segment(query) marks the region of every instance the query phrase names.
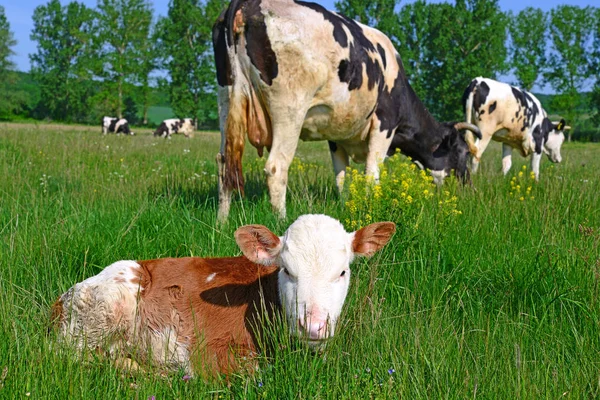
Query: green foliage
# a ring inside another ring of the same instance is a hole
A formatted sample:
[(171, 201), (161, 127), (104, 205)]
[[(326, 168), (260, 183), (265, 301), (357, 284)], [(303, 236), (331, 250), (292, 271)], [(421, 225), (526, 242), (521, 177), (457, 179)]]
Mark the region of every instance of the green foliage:
[(225, 4), (223, 0), (173, 0), (169, 5), (168, 16), (159, 21), (159, 27), (161, 34), (162, 48), (167, 55), (166, 66), (170, 76), (169, 84), (171, 103), (176, 116), (180, 118), (191, 117), (200, 124), (213, 123), (218, 119), (216, 100), (216, 82), (212, 50), (212, 24), (217, 18)]
[(355, 259), (347, 301), (334, 337), (320, 355), (282, 333), (273, 332), (274, 354), (260, 354), (258, 370), (208, 382), (194, 376), (189, 382), (182, 380), (183, 371), (123, 373), (105, 355), (65, 352), (48, 331), (48, 311), (53, 301), (73, 284), (97, 273), (115, 260), (189, 256), (228, 256), (240, 254), (232, 235), (243, 224), (265, 224), (279, 236), (299, 214), (325, 213), (344, 221), (350, 215), (336, 191), (327, 144), (320, 142), (300, 144), (289, 182), (288, 218), (280, 221), (272, 212), (265, 188), (261, 162), (246, 151), (247, 198), (234, 200), (230, 224), (215, 225), (217, 202), (215, 155), (219, 148), (219, 133), (202, 131), (192, 139), (155, 140), (147, 129), (134, 137), (101, 136), (99, 127), (0, 124), (0, 176), (0, 183), (0, 398), (84, 399), (110, 398), (119, 399), (218, 399), (423, 399), (598, 398), (598, 355), (600, 351), (600, 210), (598, 206), (600, 158), (598, 144), (565, 143), (561, 165), (542, 160), (540, 182), (534, 185), (535, 199), (521, 201), (510, 195), (510, 181), (528, 161), (517, 156), (507, 179), (499, 171), (500, 145), (492, 143), (471, 186), (451, 188), (461, 215), (444, 217), (437, 201), (426, 200), (418, 224), (400, 230), (382, 251), (370, 259)]
[(131, 96), (126, 96), (123, 104), (124, 108), (123, 113), (123, 118), (127, 119), (130, 125), (139, 125), (141, 121), (137, 104)]
[(5, 119), (11, 119), (13, 116), (22, 112), (26, 105), (27, 99), (27, 93), (21, 90), (16, 89), (15, 84), (18, 78), (14, 70), (15, 66), (11, 59), (15, 53), (12, 49), (17, 43), (10, 29), (10, 25), (6, 17), (4, 7), (0, 5), (0, 99), (0, 120)]
[(472, 79), (477, 76), (483, 76), (493, 78), (506, 70), (506, 30), (507, 18), (501, 11), (497, 1), (483, 0), (458, 0), (454, 6), (446, 3), (429, 5), (428, 28), (429, 32), (425, 40), (426, 51), (423, 57), (426, 73), (414, 79), (422, 80), (420, 85), (426, 92), (425, 103), (433, 114), (443, 120), (461, 120), (465, 118), (461, 105), (462, 93)]
[(546, 14), (541, 10), (533, 7), (529, 7), (524, 9), (517, 14), (509, 13), (510, 51), (510, 62), (517, 79), (517, 85), (526, 90), (530, 91), (536, 83), (541, 74), (543, 69), (546, 64), (546, 45), (547, 19)]
[(562, 5), (550, 10), (549, 29), (552, 45), (552, 50), (548, 62), (548, 69), (544, 76), (559, 95), (556, 99), (560, 107), (564, 112), (566, 120), (571, 124), (575, 124), (576, 120), (579, 94), (589, 81), (589, 67), (592, 42), (592, 31), (595, 21), (593, 17), (595, 11), (590, 7), (583, 8), (579, 7)]
[(109, 92), (109, 96), (113, 96), (116, 107), (113, 111), (119, 117), (123, 117), (124, 102), (128, 89), (132, 89), (131, 85), (141, 82), (144, 90), (148, 90), (148, 75), (154, 67), (153, 60), (149, 55), (153, 51), (152, 46), (148, 45), (153, 11), (149, 3), (145, 0), (98, 0), (98, 22), (99, 28), (98, 45), (99, 49), (97, 71), (98, 75), (103, 78), (104, 86), (103, 90)]
[(31, 72), (34, 80), (40, 84), (40, 101), (35, 112), (40, 116), (62, 121), (84, 121), (88, 114), (90, 105), (88, 100), (94, 91), (95, 86), (93, 82), (94, 39), (97, 35), (97, 27), (95, 23), (95, 11), (80, 3), (72, 2), (63, 7), (59, 0), (51, 0), (48, 4), (39, 6), (35, 9), (33, 17), (34, 27), (30, 38), (38, 43), (37, 52), (30, 56), (32, 64)]
[(336, 7), (343, 12), (375, 26), (391, 37), (401, 56), (411, 83), (416, 92), (432, 112), (441, 119), (452, 120), (463, 118), (460, 102), (463, 90), (474, 77), (482, 75), (493, 78), (506, 70), (506, 17), (501, 11), (497, 1), (483, 0), (458, 0), (455, 5), (445, 3), (433, 4), (420, 0), (402, 7), (397, 15), (393, 11), (398, 3), (397, 1), (378, 1), (369, 3), (366, 8), (362, 2), (346, 0), (337, 2)]
[(359, 0), (342, 0), (334, 2), (336, 10), (353, 19), (355, 19), (363, 24), (373, 27), (385, 33), (389, 37), (396, 48), (398, 48), (400, 44), (397, 37), (398, 33), (398, 20), (397, 16), (394, 12), (400, 3), (400, 0), (374, 0), (366, 2)]

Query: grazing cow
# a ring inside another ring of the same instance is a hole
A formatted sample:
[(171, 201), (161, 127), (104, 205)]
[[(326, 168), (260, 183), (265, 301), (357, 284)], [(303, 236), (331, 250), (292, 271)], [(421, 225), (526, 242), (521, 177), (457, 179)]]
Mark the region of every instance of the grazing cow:
[(551, 161), (557, 163), (561, 162), (560, 150), (564, 139), (565, 119), (557, 123), (550, 122), (538, 99), (530, 93), (510, 85), (486, 78), (478, 77), (472, 81), (464, 93), (463, 98), (463, 106), (468, 124), (472, 121), (479, 127), (482, 135), (478, 142), (470, 134), (465, 135), (472, 152), (471, 166), (472, 172), (476, 172), (482, 155), (491, 139), (502, 143), (503, 155), (502, 161), (503, 173), (507, 175), (512, 163), (511, 158), (512, 148), (518, 149), (524, 158), (532, 153), (531, 166), (535, 179), (539, 179), (539, 168), (542, 152), (546, 153)]
[(97, 275), (73, 286), (56, 301), (52, 308), (52, 322), (58, 326), (60, 336), (77, 347), (107, 352), (114, 357), (136, 354), (170, 368), (180, 368), (205, 375), (232, 372), (244, 366), (237, 362), (261, 349), (258, 344), (266, 331), (260, 327), (276, 315), (287, 317), (290, 333), (306, 340), (312, 346), (318, 346), (334, 334), (350, 282), (350, 264), (356, 256), (371, 256), (389, 241), (395, 230), (394, 222), (375, 223), (348, 234), (338, 221), (325, 215), (305, 215), (298, 218), (280, 238), (262, 225), (243, 226), (235, 232), (235, 239), (244, 255), (230, 258), (170, 258), (142, 261), (119, 261), (107, 267)]
[(191, 118), (184, 118), (180, 119), (170, 119), (164, 120), (154, 132), (154, 136), (170, 138), (173, 133), (182, 133), (189, 138), (194, 129), (193, 122)]
[(108, 133), (114, 133), (118, 134), (123, 133), (127, 135), (134, 135), (134, 132), (131, 131), (127, 120), (123, 118), (114, 118), (105, 116), (103, 119), (102, 132), (104, 136)]
[(343, 188), (344, 173), (351, 157), (356, 162), (366, 162), (366, 172), (377, 179), (381, 160), (399, 149), (422, 167), (429, 169), (439, 183), (453, 169), (459, 177), (467, 177), (468, 147), (459, 129), (471, 129), (478, 135), (477, 127), (463, 123), (439, 123), (429, 113), (410, 86), (399, 56), (389, 39), (382, 33), (313, 3), (289, 0), (233, 0), (213, 26), (213, 42), (219, 91), (219, 108), (222, 143), (217, 159), (219, 174), (219, 220), (227, 219), (233, 189), (244, 190), (241, 163), (246, 134), (261, 156), (265, 146), (270, 152), (265, 169), (272, 205), (280, 216), (285, 216), (285, 201), (288, 171), (299, 140), (328, 140), (338, 187)]

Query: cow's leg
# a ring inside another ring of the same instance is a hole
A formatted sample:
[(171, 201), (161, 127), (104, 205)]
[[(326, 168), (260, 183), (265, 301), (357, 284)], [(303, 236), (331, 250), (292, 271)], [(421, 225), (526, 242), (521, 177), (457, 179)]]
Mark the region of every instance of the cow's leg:
[(280, 218), (285, 218), (286, 214), (286, 195), (289, 167), (293, 159), (296, 150), (305, 113), (297, 114), (295, 118), (288, 118), (274, 119), (273, 124), (273, 137), (272, 146), (265, 167), (265, 171), (272, 207), (278, 214)]
[(369, 128), (368, 145), (368, 150), (366, 160), (365, 172), (367, 176), (372, 176), (377, 182), (379, 179), (379, 166), (383, 163), (394, 135), (387, 131), (380, 131), (380, 122), (375, 118)]
[(532, 155), (531, 164), (531, 168), (534, 174), (536, 182), (537, 181), (539, 180), (539, 169), (542, 156), (542, 152), (538, 153), (534, 152)]
[(478, 152), (479, 140), (480, 139), (475, 139), (472, 144), (473, 145), (469, 144), (470, 151), (469, 160), (469, 168), (471, 173), (475, 174), (478, 170), (480, 162), (480, 160), (476, 158)]
[[(226, 162), (225, 153), (226, 138), (225, 133), (227, 118), (229, 110), (229, 98), (231, 91), (231, 87), (223, 87), (219, 86), (218, 91), (218, 105), (220, 125), (221, 140), (221, 144), (219, 152), (216, 156), (216, 160), (218, 169), (218, 186), (219, 194), (218, 221), (223, 222), (227, 220), (230, 209), (231, 200), (233, 189), (225, 185)], [(168, 132), (166, 132), (167, 137), (169, 137)]]
[(232, 192), (231, 188), (227, 188), (224, 183), (225, 169), (225, 157), (223, 152), (217, 153), (216, 159), (218, 170), (218, 180), (219, 198), (218, 215), (218, 219), (220, 222), (224, 222), (227, 220), (230, 209), (231, 200), (232, 196)]
[(506, 144), (502, 144), (502, 170), (504, 175), (506, 175), (509, 171), (511, 167), (512, 163), (512, 147)]
[(336, 184), (340, 193), (342, 192), (344, 186), (345, 172), (349, 164), (349, 158), (345, 149), (341, 145), (334, 142), (328, 141), (331, 156), (336, 180)]
[[(483, 134), (483, 138), (479, 141), (476, 154), (471, 157), (471, 168), (472, 168), (471, 172), (474, 173), (478, 170), (479, 164), (483, 153), (489, 144), (492, 137), (492, 136), (487, 135)], [(484, 132), (482, 128), (482, 133)]]

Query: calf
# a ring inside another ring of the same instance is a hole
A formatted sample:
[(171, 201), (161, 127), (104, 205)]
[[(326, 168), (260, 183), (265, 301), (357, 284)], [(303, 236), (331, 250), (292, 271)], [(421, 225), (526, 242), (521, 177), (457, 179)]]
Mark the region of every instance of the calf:
[(306, 215), (298, 218), (280, 238), (262, 225), (243, 226), (235, 232), (235, 239), (244, 255), (230, 258), (171, 258), (142, 261), (119, 261), (107, 267), (97, 275), (73, 286), (57, 300), (52, 309), (52, 317), (59, 328), (60, 335), (79, 348), (103, 350), (114, 356), (136, 354), (167, 367), (180, 368), (205, 375), (228, 373), (240, 368), (239, 357), (251, 356), (257, 350), (260, 336), (265, 333), (260, 326), (275, 314), (286, 315), (291, 334), (306, 339), (310, 345), (319, 345), (334, 334), (350, 282), (350, 264), (356, 256), (371, 256), (388, 242), (396, 229), (392, 222), (375, 223), (348, 234), (338, 221), (324, 215)]
[(194, 128), (193, 122), (191, 118), (184, 118), (180, 119), (170, 119), (164, 120), (154, 132), (154, 136), (161, 137), (170, 138), (173, 133), (183, 133), (186, 137), (190, 137), (191, 133), (193, 132)]
[(127, 135), (134, 135), (134, 132), (131, 131), (127, 120), (123, 118), (114, 118), (105, 116), (103, 119), (102, 130), (103, 135), (106, 135), (108, 133), (114, 133), (118, 134), (123, 133)]
[(380, 164), (386, 156), (399, 150), (421, 166), (430, 170), (438, 183), (453, 170), (460, 177), (467, 179), (468, 147), (459, 129), (470, 129), (479, 134), (477, 127), (464, 123), (440, 123), (433, 118), (411, 87), (399, 56), (389, 39), (379, 31), (361, 24), (340, 14), (328, 11), (316, 4), (297, 0), (233, 0), (213, 26), (213, 43), (219, 92), (219, 110), (222, 141), (217, 160), (219, 175), (219, 220), (225, 220), (228, 216), (233, 189), (243, 191), (244, 182), (241, 163), (246, 134), (261, 156), (265, 146), (270, 151), (265, 170), (272, 207), (281, 217), (285, 216), (285, 200), (289, 167), (299, 140), (328, 140), (338, 188), (342, 190), (345, 171), (351, 158), (356, 162), (366, 162), (366, 173), (378, 178)]
[(542, 152), (546, 153), (551, 161), (557, 163), (561, 162), (560, 148), (564, 140), (565, 119), (557, 123), (550, 122), (538, 99), (530, 93), (510, 85), (486, 78), (478, 77), (471, 82), (463, 96), (463, 106), (468, 124), (472, 120), (480, 129), (482, 136), (481, 141), (476, 141), (470, 134), (465, 135), (472, 152), (471, 168), (472, 172), (476, 172), (482, 155), (491, 139), (502, 143), (503, 155), (502, 163), (503, 167), (503, 173), (507, 175), (512, 163), (511, 158), (512, 148), (518, 149), (524, 158), (532, 153), (531, 166), (535, 179), (539, 179), (539, 168)]

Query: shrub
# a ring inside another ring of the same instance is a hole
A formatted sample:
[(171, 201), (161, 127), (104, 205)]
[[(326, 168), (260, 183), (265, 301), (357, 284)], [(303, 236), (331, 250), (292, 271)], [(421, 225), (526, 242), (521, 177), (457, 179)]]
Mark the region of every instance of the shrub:
[(462, 213), (457, 207), (457, 197), (448, 190), (438, 190), (433, 183), (433, 179), (426, 171), (418, 169), (416, 165), (397, 153), (380, 166), (381, 170), (379, 182), (355, 169), (349, 169), (346, 176), (344, 192), (345, 207), (349, 215), (345, 220), (346, 226), (351, 229), (357, 229), (374, 221), (390, 220), (398, 224), (413, 227), (418, 226), (419, 218), (426, 206), (434, 207), (438, 206), (442, 214), (446, 216), (454, 216)]
[(527, 166), (523, 165), (522, 169), (518, 173), (517, 175), (512, 177), (510, 181), (510, 185), (509, 194), (511, 197), (520, 201), (531, 200), (536, 199), (532, 193), (533, 186), (535, 183), (535, 175), (533, 171), (527, 174)]

